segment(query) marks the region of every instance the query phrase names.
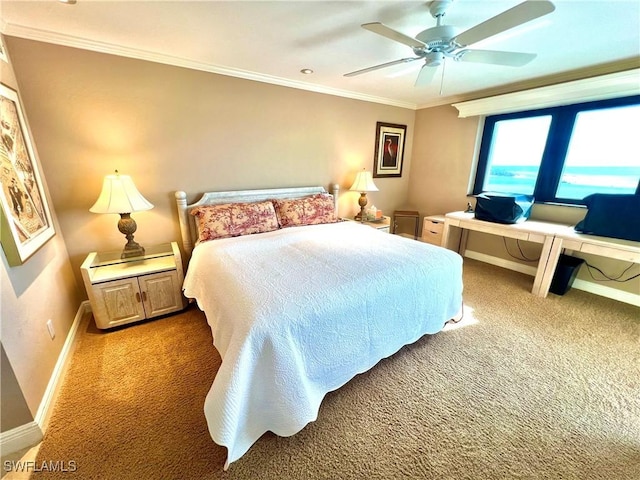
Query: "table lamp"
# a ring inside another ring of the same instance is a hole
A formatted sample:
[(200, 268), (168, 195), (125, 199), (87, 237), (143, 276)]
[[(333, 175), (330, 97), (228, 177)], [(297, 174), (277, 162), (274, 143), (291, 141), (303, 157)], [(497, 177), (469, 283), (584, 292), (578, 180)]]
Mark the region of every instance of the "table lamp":
[(371, 171), (362, 171), (357, 173), (356, 177), (353, 184), (350, 188), (351, 191), (357, 191), (361, 192), (358, 202), (360, 206), (360, 212), (355, 217), (355, 219), (363, 221), (366, 217), (364, 211), (365, 207), (368, 202), (366, 192), (375, 191), (379, 191), (375, 184), (374, 184)]
[(102, 190), (98, 199), (89, 210), (94, 213), (116, 213), (120, 215), (118, 226), (119, 231), (126, 236), (127, 242), (121, 255), (121, 259), (144, 255), (145, 249), (134, 240), (134, 233), (137, 229), (136, 221), (129, 215), (133, 212), (148, 210), (154, 206), (142, 196), (135, 186), (130, 176), (126, 175), (120, 175), (116, 169), (115, 174), (108, 175), (104, 178)]

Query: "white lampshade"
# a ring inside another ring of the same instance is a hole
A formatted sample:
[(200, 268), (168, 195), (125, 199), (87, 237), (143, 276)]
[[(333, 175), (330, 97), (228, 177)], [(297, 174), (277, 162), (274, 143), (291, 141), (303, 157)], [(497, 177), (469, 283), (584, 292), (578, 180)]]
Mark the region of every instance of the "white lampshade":
[(365, 192), (374, 191), (379, 191), (373, 181), (372, 174), (370, 171), (363, 171), (357, 173), (357, 174), (353, 184), (349, 189), (353, 191)]
[(104, 179), (102, 190), (98, 199), (89, 210), (94, 213), (130, 213), (152, 209), (153, 205), (142, 196), (135, 186), (130, 176), (126, 175), (121, 175), (117, 173), (111, 175), (107, 175)]

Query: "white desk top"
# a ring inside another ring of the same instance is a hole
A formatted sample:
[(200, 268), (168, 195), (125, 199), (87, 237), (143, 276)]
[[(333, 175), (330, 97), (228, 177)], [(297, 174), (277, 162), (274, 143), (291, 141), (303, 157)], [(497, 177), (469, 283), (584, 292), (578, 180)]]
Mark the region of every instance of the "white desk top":
[(556, 235), (562, 232), (565, 232), (572, 227), (566, 224), (528, 220), (520, 223), (512, 224), (504, 224), (479, 220), (475, 218), (473, 213), (460, 212), (456, 212), (446, 213), (445, 218), (452, 221), (452, 225), (488, 233), (508, 235), (517, 238), (527, 239), (526, 237), (532, 235), (541, 236)]
[(489, 233), (541, 242), (538, 236), (554, 236), (562, 241), (562, 248), (631, 261), (640, 262), (640, 242), (578, 233), (574, 229), (573, 225), (533, 220), (527, 220), (521, 223), (513, 224), (501, 224), (474, 219), (474, 213), (452, 212), (445, 215), (446, 220), (451, 221), (451, 225)]

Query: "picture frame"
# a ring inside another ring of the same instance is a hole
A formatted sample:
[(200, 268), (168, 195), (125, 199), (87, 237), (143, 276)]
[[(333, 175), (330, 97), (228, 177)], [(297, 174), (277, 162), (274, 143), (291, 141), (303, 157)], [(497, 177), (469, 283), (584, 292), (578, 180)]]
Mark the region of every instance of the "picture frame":
[(406, 132), (406, 125), (377, 122), (376, 127), (376, 137), (373, 176), (377, 178), (392, 177), (402, 177), (402, 171)]
[(4, 84), (0, 84), (0, 202), (2, 206), (0, 210), (0, 241), (8, 262), (12, 266), (21, 265), (50, 239), (55, 235), (55, 229), (44, 189), (34, 148), (17, 92)]

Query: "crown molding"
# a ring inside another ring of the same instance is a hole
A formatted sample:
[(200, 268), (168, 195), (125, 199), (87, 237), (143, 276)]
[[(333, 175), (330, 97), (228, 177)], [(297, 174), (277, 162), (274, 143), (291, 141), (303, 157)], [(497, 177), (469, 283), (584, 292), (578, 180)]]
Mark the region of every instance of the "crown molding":
[(453, 104), (458, 109), (460, 118), (472, 116), (501, 114), (559, 106), (575, 103), (624, 97), (640, 94), (640, 69), (636, 69), (561, 83), (532, 89)]
[(414, 110), (418, 109), (416, 104), (383, 97), (373, 96), (351, 91), (322, 86), (249, 71), (216, 65), (185, 58), (117, 45), (30, 27), (11, 23), (4, 23), (0, 24), (2, 34), (16, 37), (64, 46), (147, 61), (227, 76), (319, 93)]
[(640, 66), (640, 59), (637, 57), (581, 69), (565, 72), (555, 75), (535, 78), (524, 81), (498, 87), (464, 94), (439, 97), (420, 104), (328, 87), (274, 76), (202, 62), (186, 58), (112, 44), (6, 22), (0, 18), (0, 32), (5, 35), (113, 55), (142, 60), (253, 81), (362, 101), (415, 110), (447, 105), (458, 104), (511, 94), (588, 78), (636, 69)]
[[(427, 108), (444, 105), (450, 105), (458, 103), (474, 101), (480, 101), (487, 98), (508, 94), (521, 93), (542, 87), (552, 86), (565, 83), (633, 70), (640, 68), (640, 57), (633, 57), (617, 61), (564, 72), (553, 75), (538, 77), (498, 87), (472, 92), (467, 94), (444, 97), (425, 103), (417, 105), (417, 109)], [(583, 98), (578, 101), (588, 101)]]

